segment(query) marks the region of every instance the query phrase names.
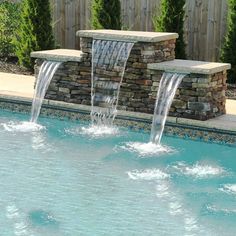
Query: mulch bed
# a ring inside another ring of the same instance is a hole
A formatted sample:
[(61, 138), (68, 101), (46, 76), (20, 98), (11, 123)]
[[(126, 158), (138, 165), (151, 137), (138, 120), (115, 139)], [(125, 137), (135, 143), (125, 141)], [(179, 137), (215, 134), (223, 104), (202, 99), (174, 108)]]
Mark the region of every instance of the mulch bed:
[(13, 57), (8, 59), (7, 60), (3, 59), (0, 58), (0, 72), (11, 73), (18, 74), (29, 75), (33, 75), (32, 71), (29, 70), (25, 68), (18, 65), (17, 60), (17, 59)]
[[(17, 62), (17, 59), (13, 57), (7, 60), (6, 60), (0, 58), (0, 72), (11, 73), (18, 74), (29, 75), (33, 75), (32, 71), (29, 70), (25, 68), (19, 66)], [(226, 95), (227, 98), (236, 100), (236, 84), (228, 84), (227, 88)]]
[(236, 84), (228, 84), (227, 87), (226, 93), (226, 97), (230, 99), (236, 100)]

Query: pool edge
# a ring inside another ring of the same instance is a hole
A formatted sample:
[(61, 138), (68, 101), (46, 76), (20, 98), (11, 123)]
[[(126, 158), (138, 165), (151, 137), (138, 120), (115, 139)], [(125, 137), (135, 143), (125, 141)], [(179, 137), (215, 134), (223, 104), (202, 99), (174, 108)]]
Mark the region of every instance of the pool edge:
[[(165, 130), (165, 135), (170, 136), (175, 136), (186, 139), (199, 140), (210, 142), (226, 144), (236, 146), (236, 127), (232, 128), (224, 124), (219, 128), (219, 124), (213, 123), (210, 121), (202, 121), (194, 120), (172, 117), (168, 117), (167, 120)], [(68, 103), (59, 101), (49, 100), (45, 99), (42, 108), (41, 112), (41, 116), (46, 117), (61, 119), (80, 120), (90, 120), (90, 106), (77, 104)], [(152, 115), (144, 113), (133, 112), (123, 111), (118, 111), (115, 123), (120, 126), (127, 127), (137, 130), (149, 131), (151, 127)], [(5, 95), (0, 95), (0, 108), (3, 110), (7, 110), (15, 112), (28, 113), (30, 112), (32, 99), (24, 97), (19, 96)]]

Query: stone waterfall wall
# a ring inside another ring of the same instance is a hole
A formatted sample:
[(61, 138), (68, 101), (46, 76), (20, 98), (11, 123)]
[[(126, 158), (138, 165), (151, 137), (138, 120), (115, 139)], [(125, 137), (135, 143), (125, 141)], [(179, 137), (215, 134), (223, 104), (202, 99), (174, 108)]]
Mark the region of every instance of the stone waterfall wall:
[[(132, 111), (149, 113), (153, 114), (157, 91), (158, 87), (163, 71), (151, 70), (147, 68), (147, 64), (168, 61), (172, 61), (175, 57), (175, 39), (172, 39), (154, 43), (142, 42), (135, 43), (128, 60), (120, 93), (118, 109)], [(226, 76), (226, 70), (208, 75), (202, 74), (196, 74), (192, 73), (185, 77), (178, 90), (171, 108), (169, 115), (173, 116), (189, 118), (201, 120), (205, 120), (225, 113), (225, 104)], [(90, 105), (91, 97), (91, 70), (92, 48), (92, 38), (85, 37), (81, 39), (81, 49), (83, 53), (81, 57), (81, 62), (64, 62), (56, 73), (50, 85), (46, 95), (47, 99), (57, 100), (72, 103)], [(110, 77), (114, 79), (117, 75), (115, 71), (106, 71), (105, 76)], [(36, 69), (41, 65), (43, 59), (36, 59)]]
[[(226, 87), (227, 73), (224, 69), (224, 71), (219, 72), (208, 75), (204, 74), (197, 74), (193, 73), (186, 75), (182, 82), (177, 90), (176, 94), (169, 112), (170, 117), (171, 116), (195, 119), (200, 120), (206, 120), (220, 115), (225, 114), (225, 107), (226, 99), (225, 95)], [(151, 70), (151, 80), (155, 82), (153, 82), (152, 91), (152, 95), (155, 99), (159, 84), (163, 71)]]
[[(147, 68), (147, 64), (157, 62), (172, 60), (175, 58), (175, 39), (166, 41), (151, 43), (139, 42), (135, 44), (130, 54), (127, 64), (121, 89), (118, 109), (122, 109), (130, 111), (153, 113), (155, 99), (150, 92), (153, 84), (150, 72)], [(53, 78), (46, 94), (46, 98), (49, 99), (81, 104), (90, 105), (91, 99), (91, 71), (92, 49), (92, 38), (81, 38), (81, 49), (83, 53), (82, 60), (81, 62), (64, 62), (60, 67)], [(111, 71), (107, 71), (105, 75), (106, 76), (113, 78), (117, 76), (117, 72)], [(36, 59), (36, 68), (38, 68), (42, 63), (43, 59)], [(36, 69), (37, 74), (38, 69)]]

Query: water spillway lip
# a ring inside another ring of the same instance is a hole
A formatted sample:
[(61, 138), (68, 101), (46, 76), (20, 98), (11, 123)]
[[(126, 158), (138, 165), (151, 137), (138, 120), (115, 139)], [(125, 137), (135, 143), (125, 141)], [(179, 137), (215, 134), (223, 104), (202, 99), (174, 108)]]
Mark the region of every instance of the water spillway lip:
[(34, 58), (38, 58), (46, 60), (61, 62), (73, 61), (80, 62), (82, 61), (82, 55), (83, 55), (82, 51), (78, 50), (62, 49), (55, 49), (51, 50), (37, 51), (31, 53), (31, 57)]
[(137, 43), (138, 41), (131, 40), (125, 39), (114, 39), (110, 38), (112, 39), (108, 38), (104, 39), (103, 37), (93, 37), (94, 40), (98, 40), (109, 41), (115, 41), (120, 42), (133, 43)]
[(178, 38), (178, 34), (176, 33), (151, 32), (139, 31), (132, 31), (112, 30), (79, 30), (81, 31), (77, 31), (76, 35), (80, 37), (95, 38), (97, 38), (105, 40), (116, 40), (120, 41), (120, 40), (124, 41), (141, 42), (159, 42)]
[(161, 70), (171, 72), (182, 73), (191, 74), (189, 73), (202, 74), (212, 74), (226, 70), (230, 69), (231, 65), (228, 63), (222, 63), (208, 62), (202, 61), (184, 60), (174, 59), (176, 60), (162, 62), (160, 63), (154, 63), (148, 64), (148, 69), (155, 70)]

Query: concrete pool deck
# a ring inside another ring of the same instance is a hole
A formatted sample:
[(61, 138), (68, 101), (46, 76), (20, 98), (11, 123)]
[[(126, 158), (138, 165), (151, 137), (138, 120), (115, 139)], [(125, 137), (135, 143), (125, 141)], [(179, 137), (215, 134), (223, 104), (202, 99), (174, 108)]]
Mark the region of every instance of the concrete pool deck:
[[(31, 102), (33, 96), (34, 90), (35, 76), (20, 75), (16, 74), (4, 73), (0, 72), (0, 101), (9, 100), (25, 102)], [(206, 121), (193, 120), (181, 118), (169, 117), (168, 120), (169, 122), (181, 125), (190, 125), (205, 128), (224, 130), (236, 132), (236, 100), (230, 100), (228, 99), (226, 103), (226, 114)], [(55, 101), (45, 100), (44, 104), (64, 108), (64, 109), (69, 108), (74, 110), (78, 110), (89, 111), (90, 107), (89, 106), (74, 104), (70, 104), (63, 102), (59, 102)], [(140, 119), (150, 120), (153, 116), (149, 114), (136, 113), (132, 112), (119, 111), (117, 116), (134, 117)]]

